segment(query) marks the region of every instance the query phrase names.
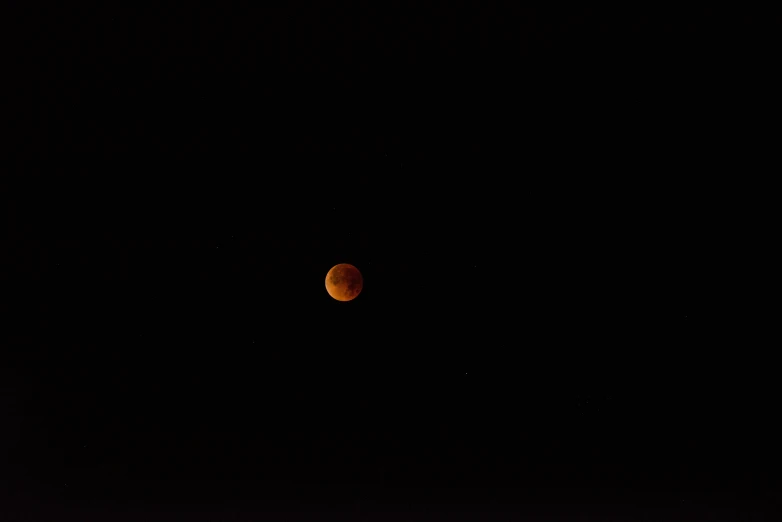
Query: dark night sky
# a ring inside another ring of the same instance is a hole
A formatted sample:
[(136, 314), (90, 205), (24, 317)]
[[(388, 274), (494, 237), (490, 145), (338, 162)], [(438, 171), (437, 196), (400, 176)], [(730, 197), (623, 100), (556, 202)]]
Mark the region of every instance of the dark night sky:
[[(696, 303), (700, 238), (709, 221), (702, 211), (705, 175), (740, 163), (744, 144), (727, 136), (739, 115), (725, 99), (726, 79), (753, 69), (772, 41), (754, 16), (708, 11), (670, 14), (524, 9), (489, 3), (476, 11), (458, 5), (447, 8), (260, 7), (212, 12), (189, 8), (16, 9), (4, 40), (11, 90), (11, 183), (3, 195), (2, 314), (7, 320), (0, 366), (0, 462), (3, 506), (48, 519), (135, 519), (172, 511), (214, 517), (223, 512), (347, 511), (360, 519), (423, 518), (426, 510), (449, 513), (519, 512), (542, 520), (589, 514), (608, 520), (658, 516), (670, 520), (761, 516), (780, 490), (774, 470), (772, 386), (751, 356), (738, 324), (717, 320)], [(343, 261), (359, 267), (366, 286), (355, 302), (337, 303), (324, 290), (327, 269)]]

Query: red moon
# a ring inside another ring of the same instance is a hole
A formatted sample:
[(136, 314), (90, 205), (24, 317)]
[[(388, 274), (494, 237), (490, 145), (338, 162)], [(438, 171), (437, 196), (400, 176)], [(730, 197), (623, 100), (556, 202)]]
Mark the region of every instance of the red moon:
[(333, 298), (338, 301), (350, 301), (356, 298), (363, 288), (363, 279), (361, 274), (357, 268), (349, 264), (338, 264), (330, 269), (326, 277), (325, 285), (328, 293)]

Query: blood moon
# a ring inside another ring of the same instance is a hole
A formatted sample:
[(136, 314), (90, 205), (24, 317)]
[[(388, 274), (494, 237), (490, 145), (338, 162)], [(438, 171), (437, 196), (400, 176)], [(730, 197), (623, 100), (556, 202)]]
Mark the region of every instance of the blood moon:
[(350, 301), (356, 298), (363, 288), (363, 278), (360, 272), (355, 266), (348, 264), (338, 264), (331, 268), (327, 274), (325, 284), (327, 291), (331, 297), (338, 301)]

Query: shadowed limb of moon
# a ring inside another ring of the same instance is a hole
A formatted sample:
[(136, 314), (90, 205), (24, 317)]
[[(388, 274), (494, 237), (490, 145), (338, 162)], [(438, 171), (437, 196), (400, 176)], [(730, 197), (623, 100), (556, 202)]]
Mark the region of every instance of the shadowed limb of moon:
[(330, 269), (326, 277), (325, 286), (330, 296), (336, 300), (341, 301), (350, 301), (356, 298), (363, 288), (363, 278), (360, 272), (355, 266), (348, 264), (338, 264)]

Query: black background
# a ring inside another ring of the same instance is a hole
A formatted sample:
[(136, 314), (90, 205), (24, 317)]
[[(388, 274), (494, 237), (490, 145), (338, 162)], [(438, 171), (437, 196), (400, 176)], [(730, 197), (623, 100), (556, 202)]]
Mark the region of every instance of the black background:
[[(3, 286), (2, 441), (4, 504), (20, 513), (101, 519), (180, 513), (192, 517), (326, 511), (381, 518), (520, 512), (542, 518), (570, 515), (759, 518), (777, 493), (770, 370), (737, 321), (718, 320), (699, 304), (697, 282), (712, 277), (698, 245), (719, 216), (708, 214), (709, 190), (752, 156), (741, 137), (754, 95), (749, 95), (774, 34), (759, 26), (764, 16), (708, 10), (678, 13), (517, 8), (489, 2), (479, 9), (464, 5), (372, 7), (297, 6), (223, 9), (84, 7), (18, 10), (6, 18), (10, 182), (4, 192)], [(333, 302), (322, 286), (329, 267), (346, 261), (360, 267), (366, 287), (353, 303)]]

